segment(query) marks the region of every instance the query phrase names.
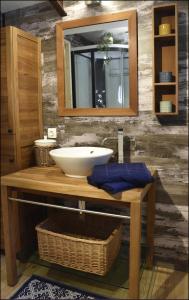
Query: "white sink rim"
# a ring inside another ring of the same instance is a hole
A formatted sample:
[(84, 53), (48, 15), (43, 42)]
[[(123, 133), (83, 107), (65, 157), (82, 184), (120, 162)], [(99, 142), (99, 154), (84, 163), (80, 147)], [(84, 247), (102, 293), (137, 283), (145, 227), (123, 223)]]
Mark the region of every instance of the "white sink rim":
[(109, 160), (113, 153), (113, 150), (109, 148), (99, 147), (84, 146), (79, 146), (77, 147), (65, 147), (49, 151), (49, 153), (52, 158), (56, 163), (59, 168), (63, 171), (65, 175), (71, 177), (82, 178), (91, 175), (93, 167), (96, 165), (106, 164)]
[[(96, 157), (100, 157), (109, 154), (113, 154), (113, 150), (109, 148), (101, 147), (95, 147), (80, 146), (76, 147), (65, 147), (51, 150), (49, 153), (51, 154), (49, 155), (53, 155), (56, 157), (62, 157), (62, 154), (64, 154), (64, 157), (71, 158), (87, 158), (91, 157), (95, 158)], [(85, 153), (81, 152), (78, 152), (78, 150), (82, 151), (82, 150), (86, 151)]]

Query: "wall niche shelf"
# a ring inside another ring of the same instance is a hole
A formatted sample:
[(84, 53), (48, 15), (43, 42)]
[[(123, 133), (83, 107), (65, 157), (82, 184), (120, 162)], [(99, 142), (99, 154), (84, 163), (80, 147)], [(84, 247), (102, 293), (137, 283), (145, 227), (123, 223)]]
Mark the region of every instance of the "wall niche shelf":
[(164, 86), (169, 85), (167, 86), (172, 85), (176, 85), (176, 82), (161, 82), (157, 83), (154, 83), (154, 85), (159, 86)]
[[(177, 4), (171, 4), (169, 5), (165, 5), (157, 6), (153, 7), (153, 80), (154, 102), (154, 113), (159, 116), (162, 115), (164, 116), (169, 115), (178, 115), (178, 28), (178, 20)], [(172, 107), (171, 111), (164, 111), (160, 110), (160, 101), (171, 101), (171, 105)], [(172, 72), (172, 80), (168, 82), (160, 80), (160, 72)], [(159, 26), (162, 24), (169, 24), (171, 29), (167, 34), (159, 34)]]
[(154, 38), (158, 38), (160, 39), (167, 38), (165, 39), (170, 38), (174, 38), (175, 36), (175, 34), (168, 34), (166, 35), (154, 35)]

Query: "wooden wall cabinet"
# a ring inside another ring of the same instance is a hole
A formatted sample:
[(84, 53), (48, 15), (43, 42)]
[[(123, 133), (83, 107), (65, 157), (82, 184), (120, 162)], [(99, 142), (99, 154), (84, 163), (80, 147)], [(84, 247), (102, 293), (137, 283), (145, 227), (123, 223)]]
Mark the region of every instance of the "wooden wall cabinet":
[[(153, 9), (153, 79), (154, 101), (154, 113), (157, 115), (174, 115), (178, 114), (178, 21), (177, 4), (171, 4), (169, 5), (155, 6)], [(169, 100), (172, 102), (172, 112), (160, 112), (160, 101), (166, 101)], [(159, 33), (159, 24), (171, 24), (171, 31), (169, 34), (161, 35)], [(171, 82), (160, 82), (160, 72), (172, 72), (172, 78)]]
[(32, 35), (14, 27), (7, 27), (1, 28), (1, 175), (3, 175), (34, 165), (33, 144), (34, 140), (42, 137), (42, 113), (41, 90), (41, 43), (40, 39), (33, 36)]

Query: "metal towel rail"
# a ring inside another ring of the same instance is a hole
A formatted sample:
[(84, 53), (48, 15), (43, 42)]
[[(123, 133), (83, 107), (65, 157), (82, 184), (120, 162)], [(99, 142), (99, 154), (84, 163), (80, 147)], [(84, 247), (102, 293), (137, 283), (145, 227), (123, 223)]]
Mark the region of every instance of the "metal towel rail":
[(19, 202), (24, 203), (35, 205), (44, 206), (52, 208), (63, 209), (63, 210), (76, 211), (81, 213), (85, 213), (92, 214), (101, 215), (110, 217), (114, 217), (124, 219), (130, 219), (130, 216), (121, 215), (109, 213), (102, 212), (89, 210), (86, 209), (76, 208), (69, 207), (57, 205), (51, 204), (47, 204), (42, 202), (38, 202), (27, 200), (17, 198), (9, 197), (8, 199), (11, 201)]

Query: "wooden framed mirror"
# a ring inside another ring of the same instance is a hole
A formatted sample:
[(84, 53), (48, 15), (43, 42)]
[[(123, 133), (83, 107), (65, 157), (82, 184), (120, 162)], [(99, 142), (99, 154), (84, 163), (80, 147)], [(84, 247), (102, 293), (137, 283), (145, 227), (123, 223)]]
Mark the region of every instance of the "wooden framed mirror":
[(136, 10), (91, 17), (70, 21), (64, 21), (56, 24), (57, 69), (58, 112), (60, 116), (132, 116), (137, 115), (138, 111), (137, 56), (137, 21)]

